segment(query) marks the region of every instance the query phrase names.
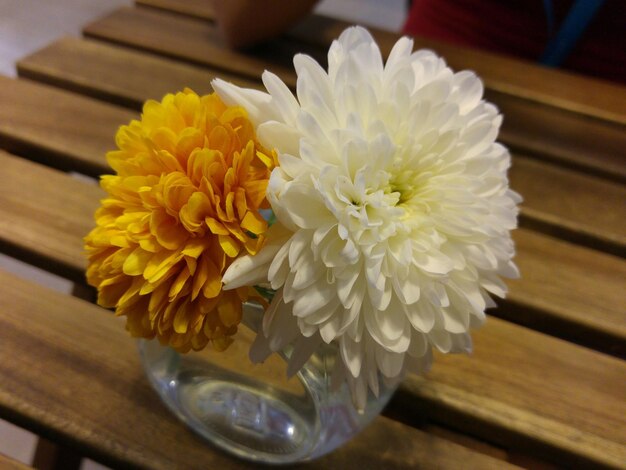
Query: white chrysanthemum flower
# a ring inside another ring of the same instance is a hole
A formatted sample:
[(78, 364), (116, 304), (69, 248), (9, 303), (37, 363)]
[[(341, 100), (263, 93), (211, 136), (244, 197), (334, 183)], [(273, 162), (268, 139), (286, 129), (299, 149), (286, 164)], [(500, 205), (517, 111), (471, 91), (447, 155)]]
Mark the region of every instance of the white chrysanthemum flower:
[(257, 360), (289, 343), (296, 344), (290, 372), (295, 372), (321, 342), (338, 341), (342, 360), (338, 373), (349, 381), (357, 407), (364, 406), (368, 386), (377, 394), (379, 373), (391, 380), (410, 370), (421, 372), (430, 365), (432, 346), (443, 352), (471, 351), (470, 328), (483, 323), (485, 309), (493, 305), (488, 293), (503, 297), (507, 289), (499, 277), (515, 277), (519, 274), (512, 260), (515, 250), (509, 231), (515, 228), (520, 197), (508, 188), (507, 172), (511, 155), (495, 140), (502, 120), (494, 106), (482, 100), (483, 84), (471, 71), (453, 73), (441, 58), (426, 49), (412, 53), (413, 42), (407, 38), (398, 40), (384, 66), (380, 51), (367, 30), (356, 26), (345, 31), (328, 52), (328, 73), (306, 54), (293, 58), (297, 75), (297, 99), (279, 78), (266, 71), (262, 79), (269, 93), (243, 89), (216, 79), (213, 86), (226, 103), (246, 106), (263, 146), (277, 149), (280, 165), (272, 172), (267, 194), (279, 223), (270, 230), (270, 241), (257, 256), (243, 256), (230, 267), (224, 276), (225, 288), (266, 281), (279, 292), (264, 318), (263, 333), (251, 353)]

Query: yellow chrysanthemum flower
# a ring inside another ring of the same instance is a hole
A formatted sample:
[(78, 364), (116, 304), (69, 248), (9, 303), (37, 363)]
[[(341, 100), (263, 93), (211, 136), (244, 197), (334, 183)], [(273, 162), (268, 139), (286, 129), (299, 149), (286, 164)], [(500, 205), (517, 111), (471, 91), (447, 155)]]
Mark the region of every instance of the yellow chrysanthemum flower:
[(101, 186), (108, 194), (95, 214), (97, 226), (84, 239), (89, 262), (86, 276), (89, 284), (98, 288), (98, 303), (127, 317), (127, 328), (134, 337), (154, 338), (182, 352), (203, 349), (210, 341), (216, 349), (223, 350), (231, 343), (242, 315), (242, 304), (254, 291), (247, 287), (231, 291), (222, 291), (222, 273), (242, 250), (253, 255), (263, 246), (267, 224), (258, 210), (270, 207), (264, 197), (270, 173), (276, 164), (276, 155), (266, 151), (260, 146), (245, 110), (240, 107), (227, 107), (216, 94), (201, 97), (190, 90), (168, 95), (161, 102), (147, 101), (141, 119), (119, 129), (116, 139), (119, 150), (107, 153), (107, 160), (117, 174), (102, 177)]

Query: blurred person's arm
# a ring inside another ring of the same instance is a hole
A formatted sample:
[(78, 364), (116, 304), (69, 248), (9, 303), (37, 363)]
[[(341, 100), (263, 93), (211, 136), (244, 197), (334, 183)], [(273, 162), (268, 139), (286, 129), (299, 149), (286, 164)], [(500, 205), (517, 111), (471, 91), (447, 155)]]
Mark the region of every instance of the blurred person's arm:
[(218, 27), (223, 38), (227, 45), (234, 48), (246, 47), (255, 43), (278, 35), (309, 14), (317, 0), (213, 0), (214, 10)]

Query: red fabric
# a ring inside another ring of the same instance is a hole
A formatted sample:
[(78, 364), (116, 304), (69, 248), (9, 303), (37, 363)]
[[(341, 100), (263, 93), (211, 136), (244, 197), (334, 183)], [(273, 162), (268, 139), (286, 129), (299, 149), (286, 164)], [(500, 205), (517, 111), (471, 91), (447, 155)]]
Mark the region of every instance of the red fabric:
[[(547, 17), (542, 0), (414, 0), (404, 28), (405, 33), (510, 55), (534, 61), (538, 61), (549, 41)], [(626, 0), (606, 0), (593, 18), (562, 67), (577, 72), (626, 84)], [(554, 35), (558, 30), (572, 4), (573, 0), (553, 0), (554, 10)]]

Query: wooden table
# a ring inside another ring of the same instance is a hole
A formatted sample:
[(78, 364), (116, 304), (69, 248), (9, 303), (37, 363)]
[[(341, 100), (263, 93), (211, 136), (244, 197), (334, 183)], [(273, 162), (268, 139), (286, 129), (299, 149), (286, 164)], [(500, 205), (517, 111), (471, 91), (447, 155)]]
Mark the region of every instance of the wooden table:
[[(511, 184), (525, 199), (515, 237), (522, 279), (511, 283), (511, 295), (492, 312), (486, 326), (475, 334), (475, 353), (470, 357), (437, 357), (433, 370), (425, 377), (409, 376), (381, 417), (343, 449), (308, 465), (312, 468), (398, 468), (617, 467), (626, 468), (626, 185), (626, 88), (483, 53), (418, 39), (415, 46), (435, 48), (456, 69), (473, 68), (485, 79), (487, 98), (495, 102), (506, 116), (501, 140), (512, 149)], [(122, 321), (90, 302), (93, 293), (84, 287), (82, 238), (93, 225), (92, 215), (103, 192), (96, 185), (73, 173), (95, 176), (109, 171), (104, 158), (118, 126), (137, 116), (142, 102), (188, 86), (200, 93), (210, 92), (210, 78), (217, 76), (257, 88), (263, 68), (273, 69), (292, 87), (296, 79), (289, 58), (300, 49), (322, 59), (330, 41), (347, 25), (327, 18), (311, 17), (279, 41), (241, 54), (221, 47), (207, 1), (141, 0), (135, 8), (122, 9), (86, 27), (82, 39), (63, 38), (18, 63), (19, 79), (0, 78), (0, 249), (7, 254), (76, 282), (75, 296), (64, 295), (0, 272), (0, 416), (34, 432), (64, 449), (115, 467), (184, 468), (247, 468), (247, 464), (233, 459), (201, 441), (165, 409), (143, 375), (134, 342), (125, 334)], [(397, 35), (373, 30), (384, 52), (388, 52)]]

